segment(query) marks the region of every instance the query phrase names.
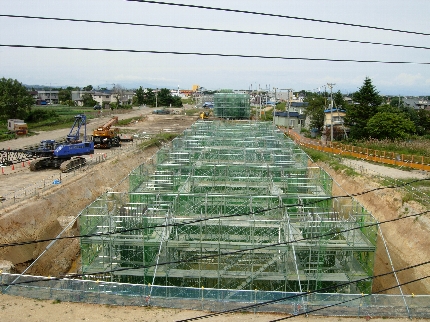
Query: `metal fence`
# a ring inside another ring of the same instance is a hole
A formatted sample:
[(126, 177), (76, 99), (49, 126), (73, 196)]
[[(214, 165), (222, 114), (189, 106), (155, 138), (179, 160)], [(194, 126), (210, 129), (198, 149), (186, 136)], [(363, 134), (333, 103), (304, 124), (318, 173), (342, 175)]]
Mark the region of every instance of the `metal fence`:
[(272, 312), (296, 315), (306, 314), (332, 316), (377, 317), (393, 317), (430, 318), (430, 295), (403, 296), (399, 295), (365, 294), (296, 293), (249, 290), (237, 290), (204, 288), (176, 287), (135, 284), (128, 284), (71, 279), (58, 279), (36, 276), (1, 273), (0, 278), (0, 287), (3, 294), (41, 299), (50, 299), (60, 301), (115, 305), (146, 306), (152, 306), (218, 312), (229, 310), (256, 312)]
[[(109, 151), (99, 150), (94, 154), (87, 158), (85, 166), (78, 167), (67, 173), (63, 173), (60, 171), (53, 175), (49, 176), (42, 180), (29, 185), (21, 189), (9, 193), (1, 196), (5, 199), (0, 202), (0, 209), (12, 205), (44, 192), (80, 174), (84, 171), (93, 166), (109, 159), (129, 150), (134, 149), (139, 142), (133, 141), (128, 144), (124, 145), (119, 148), (111, 149)], [(29, 171), (27, 167), (25, 171)]]
[(320, 141), (306, 138), (302, 136), (298, 133), (292, 130), (285, 131), (298, 145), (325, 152), (342, 156), (351, 156), (358, 159), (380, 163), (415, 169), (425, 171), (430, 171), (430, 157), (413, 155), (399, 154), (392, 152), (377, 150), (342, 144), (337, 142), (331, 142), (329, 141), (324, 144)]

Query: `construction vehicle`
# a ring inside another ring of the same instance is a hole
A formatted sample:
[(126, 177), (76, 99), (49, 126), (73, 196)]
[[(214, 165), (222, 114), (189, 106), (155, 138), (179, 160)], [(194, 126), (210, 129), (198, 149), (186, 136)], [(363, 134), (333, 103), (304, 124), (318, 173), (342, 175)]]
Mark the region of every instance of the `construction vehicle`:
[(119, 117), (115, 116), (106, 123), (100, 127), (99, 127), (93, 131), (93, 135), (92, 140), (94, 144), (94, 148), (111, 148), (112, 146), (117, 147), (121, 145), (120, 143), (119, 128), (110, 128), (118, 122), (118, 118)]
[[(87, 141), (86, 130), (86, 116), (82, 114), (75, 116), (75, 121), (69, 133), (66, 138), (65, 142), (60, 143), (53, 140), (47, 140), (41, 141), (39, 146), (36, 150), (30, 151), (33, 155), (37, 155), (38, 158), (30, 162), (30, 170), (33, 171), (50, 168), (59, 169), (63, 172), (67, 172), (75, 168), (86, 164), (86, 159), (82, 156), (94, 153), (94, 143), (91, 141)], [(83, 125), (84, 127), (84, 139), (80, 141), (80, 130)]]
[(199, 114), (199, 118), (201, 119), (205, 119), (210, 118), (208, 117), (212, 114), (211, 113), (210, 111), (203, 111)]

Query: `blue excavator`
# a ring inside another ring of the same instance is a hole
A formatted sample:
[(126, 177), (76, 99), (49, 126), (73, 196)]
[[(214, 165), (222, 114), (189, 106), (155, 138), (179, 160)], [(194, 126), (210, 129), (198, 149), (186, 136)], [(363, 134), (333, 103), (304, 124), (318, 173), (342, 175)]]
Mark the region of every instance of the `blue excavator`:
[[(75, 168), (81, 167), (86, 164), (86, 160), (82, 155), (89, 155), (94, 153), (94, 142), (90, 141), (87, 141), (86, 128), (86, 115), (80, 114), (75, 116), (75, 121), (66, 138), (65, 142), (57, 142), (54, 140), (43, 140), (37, 149), (31, 152), (38, 157), (38, 158), (30, 162), (30, 171), (36, 171), (49, 168), (59, 169), (63, 172), (67, 172)], [(80, 135), (81, 126), (84, 128), (83, 140), (81, 140)]]

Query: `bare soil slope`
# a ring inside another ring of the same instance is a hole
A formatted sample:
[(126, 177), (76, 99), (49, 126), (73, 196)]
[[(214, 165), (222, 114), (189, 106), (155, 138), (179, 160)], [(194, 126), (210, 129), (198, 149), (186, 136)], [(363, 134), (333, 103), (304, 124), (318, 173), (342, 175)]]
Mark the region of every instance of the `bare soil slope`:
[[(29, 198), (0, 211), (0, 244), (46, 239), (55, 237), (63, 230), (64, 226), (84, 208), (104, 192), (112, 188), (133, 169), (146, 161), (156, 153), (156, 148), (143, 150), (137, 149), (128, 149), (104, 162), (89, 168), (71, 179), (40, 194), (36, 197)], [(37, 262), (27, 273), (37, 275), (50, 276), (57, 276), (68, 273), (77, 257), (79, 250), (79, 241), (75, 239), (67, 239), (56, 242)], [(180, 133), (196, 121), (196, 117), (174, 116), (161, 115), (148, 117), (144, 121), (132, 124), (136, 130), (159, 133), (167, 129), (171, 132)], [(3, 248), (0, 249), (0, 260), (10, 261), (14, 266), (13, 272), (21, 272), (41, 254), (50, 242)], [(28, 170), (2, 176), (3, 184), (13, 185), (15, 181), (32, 178), (40, 179), (44, 172), (32, 173)], [(80, 234), (74, 226), (65, 233), (71, 235)], [(127, 190), (126, 186), (118, 188)]]
[[(375, 260), (375, 268), (374, 275), (378, 275), (410, 266), (428, 261), (430, 257), (430, 213), (423, 215), (382, 224), (378, 233), (377, 250)], [(404, 194), (401, 189), (388, 188), (361, 195), (354, 197), (380, 222), (396, 219), (430, 210), (415, 201), (402, 202)], [(348, 195), (355, 194), (381, 187), (376, 181), (375, 174), (392, 178), (425, 178), (430, 176), (421, 172), (410, 172), (382, 166), (377, 166), (363, 162), (359, 162), (360, 168), (368, 166), (368, 171), (362, 171), (362, 175), (354, 177), (347, 176), (340, 172), (336, 172), (323, 164), (320, 164), (342, 188), (334, 187), (333, 195)], [(399, 272), (397, 276), (400, 283), (404, 283), (430, 274), (430, 265), (424, 265), (419, 267)], [(418, 282), (402, 286), (404, 294), (430, 294), (430, 280), (426, 279)], [(377, 291), (397, 285), (394, 274), (375, 279), (373, 283), (373, 290)], [(396, 288), (385, 293), (398, 294), (400, 289)], [(391, 259), (387, 254), (387, 248)]]

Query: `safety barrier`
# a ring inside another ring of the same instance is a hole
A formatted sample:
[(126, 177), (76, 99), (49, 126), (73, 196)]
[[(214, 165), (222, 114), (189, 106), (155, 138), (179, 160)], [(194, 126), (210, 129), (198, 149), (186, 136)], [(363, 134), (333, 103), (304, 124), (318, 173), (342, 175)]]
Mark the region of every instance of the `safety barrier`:
[(290, 129), (288, 132), (285, 128), (284, 132), (294, 140), (298, 145), (324, 152), (345, 156), (351, 156), (359, 159), (398, 166), (411, 168), (419, 170), (430, 171), (430, 157), (402, 154), (398, 154), (394, 152), (390, 152), (359, 147), (351, 145), (347, 145), (340, 143), (328, 141), (325, 145), (319, 141), (305, 138), (298, 133)]
[(72, 279), (51, 279), (47, 277), (1, 273), (0, 278), (1, 293), (39, 299), (111, 305), (152, 306), (218, 312), (228, 310), (233, 310), (253, 312), (274, 312), (291, 315), (310, 314), (332, 316), (375, 317), (393, 317), (430, 318), (430, 295), (406, 295), (362, 294), (318, 293), (298, 293), (223, 289), (180, 287), (134, 284), (126, 284), (109, 282)]

